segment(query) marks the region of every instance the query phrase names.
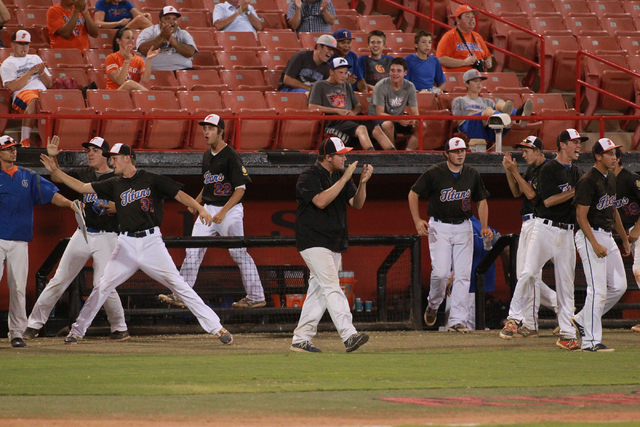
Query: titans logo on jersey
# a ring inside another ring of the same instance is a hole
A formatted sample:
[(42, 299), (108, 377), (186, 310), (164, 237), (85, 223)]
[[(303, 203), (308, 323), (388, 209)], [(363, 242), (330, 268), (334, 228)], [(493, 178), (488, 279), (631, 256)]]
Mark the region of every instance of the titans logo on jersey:
[(616, 196), (604, 195), (599, 200), (596, 206), (596, 209), (601, 210), (605, 209), (612, 206), (616, 206)]
[(558, 187), (561, 191), (562, 192), (566, 192), (571, 190), (572, 188), (570, 184), (566, 183), (564, 184), (558, 186)]
[(458, 200), (469, 199), (471, 195), (471, 190), (461, 191), (457, 191), (452, 188), (442, 189), (440, 195), (440, 201), (445, 202), (454, 201)]
[(120, 195), (121, 205), (125, 206), (135, 201), (147, 198), (151, 195), (151, 189), (149, 188), (140, 190), (136, 190), (130, 189), (124, 192)]
[(204, 175), (204, 184), (210, 184), (218, 182), (222, 182), (225, 180), (225, 176), (223, 173), (213, 174), (210, 171), (206, 171)]

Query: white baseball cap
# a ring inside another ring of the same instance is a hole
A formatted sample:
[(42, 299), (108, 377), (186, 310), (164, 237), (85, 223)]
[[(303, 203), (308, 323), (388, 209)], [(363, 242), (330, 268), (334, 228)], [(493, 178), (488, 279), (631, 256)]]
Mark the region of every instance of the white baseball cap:
[(108, 142), (102, 138), (100, 137), (94, 137), (89, 141), (81, 144), (83, 147), (88, 149), (91, 145), (92, 146), (102, 149), (104, 151), (109, 151), (110, 146)]
[(346, 147), (341, 139), (336, 137), (331, 137), (326, 139), (321, 142), (318, 151), (320, 155), (341, 154), (347, 153), (353, 149), (352, 147)]
[(15, 40), (11, 40), (13, 41), (21, 43), (30, 43), (31, 41), (31, 36), (29, 32), (24, 30), (19, 30), (14, 34), (15, 36)]
[(456, 137), (453, 138), (452, 138), (446, 143), (445, 147), (445, 151), (449, 151), (463, 149), (467, 149), (467, 146), (464, 140), (460, 138)]
[(336, 39), (332, 36), (327, 34), (324, 34), (319, 37), (316, 42), (317, 44), (321, 44), (335, 49), (337, 48), (337, 43)]
[(620, 145), (615, 145), (615, 144), (611, 139), (607, 138), (602, 138), (598, 140), (596, 144), (594, 144), (593, 150), (593, 154), (601, 154), (608, 151), (612, 150), (616, 148), (623, 147)]
[(12, 137), (5, 135), (1, 137), (0, 138), (0, 150), (4, 150), (13, 146), (20, 147), (23, 145), (14, 140)]
[(174, 6), (165, 6), (162, 10), (160, 17), (161, 17), (168, 14), (174, 14), (180, 17), (181, 15), (178, 11)]
[(589, 138), (585, 136), (581, 136), (577, 130), (573, 129), (569, 129), (563, 130), (558, 137), (560, 142), (565, 142), (565, 143), (571, 140), (577, 139), (581, 142), (586, 142)]
[(345, 58), (339, 57), (337, 58), (333, 58), (329, 63), (330, 69), (334, 70), (341, 67), (345, 67), (352, 68), (352, 67)]
[(135, 154), (133, 150), (129, 145), (121, 143), (117, 143), (108, 151), (103, 151), (102, 155), (109, 158), (114, 155), (128, 155), (135, 159)]
[(225, 129), (225, 124), (223, 119), (219, 116), (215, 114), (209, 114), (204, 120), (199, 122), (199, 125), (203, 126), (208, 124), (211, 125), (216, 126), (222, 129)]

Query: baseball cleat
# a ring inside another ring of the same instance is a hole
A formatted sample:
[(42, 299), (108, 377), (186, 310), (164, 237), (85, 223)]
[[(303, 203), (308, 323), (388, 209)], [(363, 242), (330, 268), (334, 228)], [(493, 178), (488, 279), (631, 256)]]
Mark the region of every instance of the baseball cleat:
[(355, 333), (345, 341), (344, 344), (346, 348), (346, 352), (352, 352), (356, 350), (363, 345), (369, 340), (369, 336), (365, 333)]
[(639, 325), (633, 326), (631, 329), (631, 330), (636, 332), (640, 332), (640, 323)]
[(432, 309), (428, 306), (426, 310), (425, 309), (424, 319), (427, 326), (432, 326), (436, 323), (437, 317), (437, 311)]
[(311, 341), (303, 341), (303, 342), (291, 344), (290, 351), (306, 353), (321, 353), (322, 351), (311, 343)]
[(461, 323), (459, 323), (452, 326), (450, 326), (447, 330), (448, 332), (467, 333), (471, 332), (471, 330)]
[(612, 348), (610, 348), (605, 345), (601, 343), (599, 343), (590, 347), (582, 349), (583, 352), (613, 352), (616, 351)]
[(246, 297), (238, 301), (233, 303), (232, 306), (234, 308), (259, 308), (264, 307), (266, 306), (266, 302), (265, 300), (259, 301), (254, 301)]
[(576, 350), (580, 350), (580, 345), (579, 345), (577, 340), (573, 338), (569, 338), (561, 337), (557, 340), (556, 345), (559, 347), (563, 349), (571, 351)]
[(125, 341), (130, 339), (131, 337), (127, 329), (124, 331), (115, 331), (110, 334), (109, 338), (110, 340), (119, 341)]
[(36, 328), (27, 327), (24, 333), (23, 334), (23, 339), (28, 340), (32, 340), (38, 337), (40, 329), (34, 329)]
[(531, 330), (526, 327), (526, 326), (522, 325), (518, 327), (516, 332), (513, 336), (516, 338), (534, 338), (539, 337), (539, 334), (537, 330)]
[(11, 346), (15, 348), (22, 348), (26, 347), (26, 344), (22, 338), (18, 337), (11, 339)]
[(186, 306), (182, 300), (177, 296), (175, 294), (163, 295), (165, 294), (161, 294), (157, 296), (160, 302), (167, 303), (172, 306), (180, 308), (186, 308)]
[(577, 335), (581, 337), (583, 337), (585, 336), (585, 332), (584, 327), (577, 322), (573, 316), (570, 320), (571, 323), (576, 330)]
[(79, 340), (83, 339), (76, 334), (70, 333), (65, 337), (64, 342), (66, 344), (77, 344)]
[(220, 331), (214, 334), (223, 344), (224, 345), (228, 345), (232, 343), (233, 341), (233, 336), (231, 335), (229, 331), (224, 328), (223, 327)]
[(500, 338), (505, 339), (511, 339), (515, 337), (518, 329), (522, 327), (522, 323), (514, 319), (508, 319), (504, 327), (499, 334)]

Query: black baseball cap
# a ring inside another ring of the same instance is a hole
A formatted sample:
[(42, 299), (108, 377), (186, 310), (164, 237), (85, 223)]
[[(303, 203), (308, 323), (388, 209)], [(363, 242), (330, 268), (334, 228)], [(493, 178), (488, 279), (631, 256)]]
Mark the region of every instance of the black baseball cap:
[(593, 154), (601, 154), (608, 151), (618, 148), (623, 147), (620, 145), (615, 145), (611, 139), (607, 138), (600, 138), (594, 145), (592, 151)]
[(341, 139), (336, 137), (331, 137), (321, 141), (318, 152), (320, 155), (341, 154), (347, 153), (353, 149), (352, 147), (346, 147)]
[(541, 150), (543, 149), (543, 143), (541, 139), (534, 136), (529, 136), (523, 140), (515, 145), (515, 147), (523, 147), (536, 149)]
[(109, 143), (107, 141), (100, 137), (94, 137), (89, 141), (81, 144), (83, 147), (88, 149), (91, 145), (92, 146), (99, 148), (103, 150), (103, 152), (108, 152), (110, 147)]
[(0, 138), (0, 150), (3, 150), (9, 148), (13, 146), (19, 147), (23, 146), (12, 138), (12, 137), (5, 135), (1, 137)]
[(102, 156), (109, 158), (115, 155), (128, 155), (135, 159), (135, 154), (133, 149), (129, 146), (127, 144), (117, 143), (108, 151), (103, 151)]
[(225, 128), (224, 120), (219, 116), (215, 114), (209, 114), (203, 121), (199, 122), (199, 125), (203, 126), (209, 124), (207, 125), (212, 125), (218, 127), (222, 129), (226, 129)]
[(585, 136), (581, 136), (577, 130), (573, 129), (566, 129), (562, 131), (558, 137), (559, 142), (563, 142), (565, 143), (571, 140), (577, 139), (581, 142), (586, 142), (589, 138)]

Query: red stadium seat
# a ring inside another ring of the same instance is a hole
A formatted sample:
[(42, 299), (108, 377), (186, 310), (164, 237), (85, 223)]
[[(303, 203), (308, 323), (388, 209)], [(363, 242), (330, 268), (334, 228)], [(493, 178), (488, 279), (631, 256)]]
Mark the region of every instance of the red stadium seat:
[(497, 73), (499, 72), (483, 73), (483, 75), (488, 79), (483, 81), (483, 86), (490, 92), (495, 91), (498, 87), (502, 88), (517, 89), (521, 88), (521, 85), (517, 75), (515, 73), (509, 72)]
[(640, 51), (640, 32), (635, 35), (626, 35), (617, 37), (618, 43), (622, 51), (627, 51), (631, 55), (637, 55)]
[(266, 70), (268, 71), (264, 71), (264, 78), (266, 82), (274, 88), (274, 90), (277, 90), (283, 70)]
[[(87, 102), (89, 106), (94, 108), (99, 114), (114, 114), (126, 116), (133, 114), (143, 114), (142, 109), (135, 109), (128, 91), (106, 90), (87, 90)], [(117, 142), (124, 143), (132, 147), (136, 146), (139, 139), (139, 135), (142, 129), (142, 120), (133, 120), (129, 118), (121, 119), (104, 119), (99, 121), (98, 135), (113, 143)]]
[[(343, 28), (347, 29), (351, 31), (359, 31), (360, 29), (356, 16), (346, 15), (337, 15), (336, 19), (332, 25), (332, 32)], [(313, 34), (321, 35), (317, 33), (313, 33)]]
[(369, 105), (371, 104), (372, 94), (373, 93), (365, 93), (357, 92), (356, 95), (359, 101), (362, 106), (362, 110), (363, 114), (367, 115), (368, 113)]
[[(320, 120), (281, 120), (277, 135), (276, 148), (306, 150), (314, 149), (317, 141)], [(266, 92), (265, 97), (267, 104), (270, 108), (275, 108), (278, 113), (282, 115), (317, 115), (321, 113), (309, 110), (307, 95), (303, 93)]]
[[(219, 92), (211, 92), (203, 93), (182, 91), (177, 93), (178, 100), (181, 108), (189, 111), (192, 117), (196, 117), (201, 119), (212, 113), (220, 115), (229, 115), (233, 114), (231, 110), (223, 108), (221, 98)], [(200, 150), (208, 148), (202, 132), (202, 129), (197, 120), (191, 120), (190, 136), (187, 148)], [(234, 121), (227, 121), (225, 128), (225, 141), (232, 145), (233, 137)]]
[(11, 48), (11, 39), (14, 32), (20, 29), (29, 32), (31, 36), (30, 51), (50, 47), (47, 30), (42, 27), (23, 28), (19, 27), (6, 27), (6, 26), (0, 30), (0, 36), (4, 45), (8, 48)]
[(364, 31), (368, 33), (374, 30), (380, 30), (386, 33), (389, 32), (401, 32), (397, 28), (392, 19), (390, 15), (371, 15), (367, 16), (359, 16), (357, 19), (359, 29)]
[(556, 150), (556, 139), (562, 130), (569, 128), (576, 128), (578, 112), (574, 109), (568, 109), (561, 94), (557, 93), (552, 94), (538, 94), (522, 95), (523, 102), (529, 99), (534, 103), (533, 114), (543, 116), (575, 116), (577, 119), (569, 120), (547, 120), (541, 121), (542, 127), (538, 136), (542, 139), (544, 150)]
[(609, 0), (604, 1), (600, 0), (589, 0), (588, 5), (592, 13), (596, 14), (600, 19), (606, 15), (615, 14), (624, 14), (625, 12), (621, 3), (622, 2)]
[(257, 12), (270, 11), (279, 11), (279, 7), (276, 1), (274, 0), (252, 0), (251, 3), (254, 8)]
[(620, 53), (625, 54), (620, 49), (619, 45), (615, 37), (607, 35), (595, 36), (597, 35), (591, 35), (587, 36), (581, 36), (577, 38), (579, 44), (582, 49), (596, 55), (610, 54), (615, 53)]
[(292, 32), (263, 32), (258, 33), (258, 40), (261, 45), (266, 48), (266, 52), (273, 53), (271, 52), (288, 51), (296, 52), (300, 51), (302, 47), (296, 34)]
[(98, 31), (98, 35), (97, 38), (89, 37), (89, 45), (90, 49), (107, 49), (112, 50), (114, 37), (118, 30), (116, 29), (103, 29), (101, 27)]
[(314, 49), (318, 38), (323, 34), (319, 33), (316, 33), (302, 32), (298, 34), (300, 43), (303, 49), (307, 49), (312, 50)]
[[(10, 90), (2, 88), (0, 91), (0, 114), (12, 114), (11, 107), (12, 100)], [(9, 119), (5, 118), (0, 120), (0, 133), (4, 133), (8, 123)]]
[(149, 81), (145, 83), (141, 82), (142, 85), (152, 90), (166, 90), (175, 92), (179, 90), (186, 90), (187, 88), (179, 84), (177, 79), (173, 71), (167, 70), (152, 70), (150, 76)]
[(53, 6), (51, 0), (14, 0), (13, 4), (17, 6), (21, 9), (43, 9), (47, 10), (49, 8)]
[(272, 12), (261, 12), (259, 15), (263, 22), (263, 31), (266, 31), (274, 29), (288, 29), (285, 16), (284, 14), (278, 11)]
[[(585, 65), (585, 81), (593, 85), (627, 100), (633, 100), (635, 95), (634, 88), (634, 78), (629, 74), (604, 64), (596, 59), (590, 58), (586, 58)], [(616, 111), (625, 114), (630, 107), (625, 104), (610, 97), (589, 89), (583, 89), (581, 100), (586, 98), (587, 104), (585, 115), (593, 115), (597, 109)], [(602, 58), (628, 69), (628, 65), (625, 54), (602, 54)]]
[(212, 51), (199, 51), (193, 58), (192, 63), (194, 69), (202, 70), (207, 69), (219, 70), (223, 68), (218, 62)]
[(90, 68), (89, 64), (86, 64), (82, 53), (77, 49), (39, 49), (38, 53), (41, 58), (49, 67), (64, 68)]
[(586, 1), (582, 0), (555, 0), (555, 7), (556, 11), (560, 13), (564, 16), (566, 16), (571, 13), (589, 13), (591, 12)]
[[(362, 15), (372, 15), (374, 11), (382, 15), (388, 15), (394, 18), (403, 12), (400, 9), (389, 3), (383, 1), (375, 0), (361, 0), (360, 4), (358, 9)], [(402, 4), (402, 0), (394, 0), (395, 3)]]
[(404, 54), (408, 54), (415, 53), (415, 34), (411, 33), (393, 33), (386, 35), (386, 42), (387, 46), (391, 51), (395, 52), (399, 52)]
[(216, 33), (216, 38), (218, 45), (222, 46), (224, 51), (245, 51), (254, 52), (266, 50), (265, 46), (260, 46), (254, 32), (231, 32), (221, 31)]
[(216, 70), (179, 70), (175, 72), (179, 85), (187, 88), (187, 90), (202, 91), (215, 91), (217, 92), (230, 90), (229, 86), (222, 83)]
[(611, 15), (606, 15), (600, 18), (601, 27), (611, 35), (616, 37), (628, 35), (637, 35), (638, 31), (635, 26), (634, 20), (630, 14), (626, 14), (624, 15), (619, 15), (615, 16)]
[(191, 9), (204, 9), (204, 6), (202, 0), (165, 0), (166, 5), (174, 6), (177, 10), (181, 11)]
[(266, 52), (260, 52), (259, 55), (260, 62), (267, 67), (268, 70), (284, 70), (291, 57), (296, 53), (292, 51), (272, 51), (270, 50)]
[(98, 89), (106, 89), (106, 85), (108, 78), (105, 69), (90, 69), (86, 71), (89, 77), (89, 81), (95, 83)]
[(218, 62), (225, 70), (241, 70), (246, 69), (265, 70), (266, 66), (262, 65), (257, 58), (256, 53), (252, 52), (235, 51), (233, 52), (217, 52), (216, 55)]
[(534, 16), (542, 16), (545, 14), (555, 14), (556, 12), (554, 4), (552, 0), (518, 0), (518, 4), (522, 12), (526, 13), (530, 18)]
[(80, 88), (85, 87), (90, 84), (87, 75), (86, 69), (80, 68), (49, 68), (51, 74), (54, 81), (58, 78), (73, 78), (78, 84)]
[(446, 118), (446, 116), (451, 116), (452, 114), (449, 110), (445, 109), (439, 110), (419, 110), (421, 115), (432, 116), (443, 116), (442, 118), (435, 120), (423, 120), (423, 150), (438, 150), (443, 148), (446, 141), (451, 138), (452, 132), (452, 120)]
[[(486, 15), (480, 13), (476, 17), (476, 31), (482, 36), (484, 40), (491, 40), (491, 27), (494, 20)], [(455, 18), (453, 15), (455, 11), (461, 4), (456, 2), (455, 0), (450, 0), (447, 4), (446, 8), (449, 26), (455, 26)], [(485, 10), (482, 0), (465, 0), (465, 2), (481, 10)]]
[(203, 28), (212, 27), (212, 15), (203, 11), (181, 11), (181, 17), (179, 23), (180, 27), (199, 27)]
[(568, 30), (572, 31), (573, 35), (580, 36), (588, 32), (594, 32), (603, 31), (595, 14), (583, 14), (576, 16), (565, 16), (565, 24)]
[(85, 62), (95, 69), (105, 69), (105, 61), (107, 56), (113, 53), (111, 49), (88, 49), (83, 51)]
[(432, 93), (426, 92), (418, 92), (417, 95), (418, 108), (424, 110), (439, 110), (440, 108), (437, 102), (436, 95)]
[[(96, 114), (95, 108), (87, 108), (82, 94), (80, 90), (69, 90), (71, 89), (55, 90), (50, 89), (45, 91), (39, 91), (39, 108), (38, 113), (47, 114)], [(66, 119), (54, 119), (52, 125), (53, 134), (60, 136), (60, 148), (65, 149), (78, 149), (81, 143), (90, 140), (94, 133), (95, 129), (95, 120), (91, 119), (74, 120)], [(47, 141), (46, 124), (45, 120), (38, 120), (38, 130), (42, 141)]]
[[(429, 30), (430, 26), (430, 22), (426, 19), (422, 19), (411, 13), (405, 11), (402, 16), (406, 25), (405, 32), (414, 32), (418, 29), (424, 29)], [(421, 13), (430, 17), (431, 0), (403, 0), (402, 4), (406, 7)], [(448, 0), (433, 0), (433, 15), (435, 20), (442, 22), (447, 22), (447, 10)], [(438, 26), (434, 26), (436, 33), (437, 33), (443, 29)]]
[(493, 1), (486, 1), (484, 3), (486, 11), (492, 13), (496, 15), (500, 15), (503, 13), (519, 13), (523, 12), (517, 2)]
[(233, 90), (248, 91), (258, 91), (263, 92), (276, 89), (264, 82), (264, 73), (260, 70), (222, 70), (220, 73), (220, 77), (222, 82), (227, 85)]
[(17, 23), (27, 28), (37, 26), (46, 27), (47, 23), (46, 17), (47, 9), (33, 9), (18, 9), (16, 12), (16, 17)]
[(622, 2), (624, 11), (627, 13), (631, 14), (634, 19), (636, 19), (640, 18), (640, 0), (626, 0)]
[(167, 5), (165, 1), (166, 0), (131, 0), (131, 1), (137, 9), (148, 8), (162, 9), (163, 7)]
[[(524, 57), (536, 63), (538, 51), (538, 39), (534, 36), (501, 22), (497, 21), (494, 24), (494, 30), (493, 39), (495, 44), (513, 53)], [(531, 65), (498, 51), (494, 51), (494, 55), (498, 65), (495, 71), (501, 71), (505, 68), (516, 71), (527, 71), (531, 69)], [(525, 14), (508, 16), (502, 16), (512, 22), (530, 30), (528, 19)]]
[(465, 84), (463, 80), (463, 72), (445, 72), (444, 74), (446, 79), (444, 91), (447, 92), (452, 92), (455, 87), (459, 87), (466, 88)]
[(577, 42), (574, 36), (562, 36), (548, 35), (546, 37), (545, 80), (544, 84), (547, 92), (550, 88), (567, 91), (575, 89), (575, 69), (578, 46)]
[[(189, 124), (187, 120), (179, 119), (153, 119), (146, 122), (143, 140), (140, 148), (160, 150), (167, 149), (179, 149), (184, 147)], [(187, 110), (180, 108), (174, 93), (170, 91), (132, 91), (131, 96), (135, 107), (141, 109), (148, 115), (163, 115), (167, 114), (188, 116)]]
[(215, 39), (212, 31), (208, 30), (192, 30), (188, 31), (193, 38), (199, 52), (204, 51), (216, 51), (223, 50), (223, 47), (218, 44)]
[[(254, 150), (271, 148), (276, 126), (276, 120), (246, 120), (241, 122), (240, 134), (236, 134), (234, 141), (235, 148), (239, 150)], [(256, 91), (236, 91), (221, 93), (222, 101), (225, 108), (229, 108), (233, 111), (240, 117), (248, 117), (256, 115), (277, 115), (276, 110), (272, 108), (268, 108), (263, 93)]]
[(567, 35), (571, 36), (574, 34), (569, 30), (567, 30), (561, 15), (558, 13), (554, 15), (535, 16), (529, 17), (530, 28), (542, 35), (548, 35), (552, 34), (557, 35)]

